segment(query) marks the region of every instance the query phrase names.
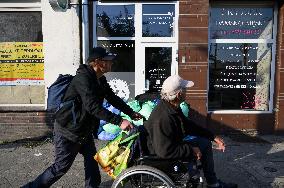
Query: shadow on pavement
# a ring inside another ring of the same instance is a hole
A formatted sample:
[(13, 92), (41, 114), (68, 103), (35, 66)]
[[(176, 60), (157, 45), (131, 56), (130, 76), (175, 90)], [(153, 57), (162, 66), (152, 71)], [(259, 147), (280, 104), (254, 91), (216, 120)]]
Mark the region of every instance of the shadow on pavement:
[[(241, 178), (238, 182), (233, 182), (241, 185), (238, 187), (284, 187), (284, 136), (279, 136), (274, 140), (271, 138), (276, 138), (276, 134), (284, 134), (281, 132), (275, 132), (269, 128), (263, 127), (263, 123), (265, 117), (260, 116), (256, 123), (256, 135), (255, 132), (247, 132), (235, 129), (221, 122), (212, 120), (210, 113), (206, 117), (195, 110), (191, 108), (189, 113), (191, 119), (200, 125), (211, 129), (214, 133), (223, 135), (230, 138), (229, 145), (227, 145), (227, 153), (215, 152), (219, 161), (216, 167), (221, 173), (222, 177), (228, 180), (232, 179), (225, 177), (228, 175), (227, 166), (224, 166), (224, 160), (228, 160), (225, 163), (231, 165), (232, 172), (236, 170), (234, 179), (238, 179), (238, 175), (237, 168), (240, 174), (241, 170), (247, 176), (247, 180), (251, 181), (252, 185), (244, 185)], [(267, 132), (275, 136), (273, 137), (269, 136)]]
[(53, 136), (54, 135), (50, 132), (47, 132), (45, 135), (37, 137), (26, 138), (17, 140), (15, 141), (9, 142), (5, 142), (0, 144), (0, 149), (6, 149), (18, 147), (23, 146), (29, 148), (36, 147), (42, 145), (46, 143), (52, 142)]

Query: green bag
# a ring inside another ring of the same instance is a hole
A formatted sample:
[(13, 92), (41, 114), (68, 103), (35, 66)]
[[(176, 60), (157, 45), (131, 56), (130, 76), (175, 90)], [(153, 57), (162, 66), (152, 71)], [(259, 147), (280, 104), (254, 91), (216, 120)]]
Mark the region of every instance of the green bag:
[(141, 110), (138, 112), (146, 118), (147, 121), (151, 113), (155, 106), (155, 103), (151, 101), (146, 101), (148, 102), (143, 103)]
[(130, 153), (130, 149), (132, 145), (139, 133), (134, 134), (125, 138), (128, 134), (124, 131), (121, 131), (121, 132), (115, 139), (111, 141), (104, 147), (99, 150), (94, 157), (94, 158), (102, 168), (108, 175), (114, 179), (125, 169), (127, 168), (128, 161)]
[(180, 107), (184, 115), (187, 117), (189, 116), (189, 106), (186, 102), (182, 102), (180, 105)]
[(130, 101), (127, 103), (128, 107), (129, 105), (132, 110), (133, 108), (133, 111), (138, 112), (139, 112), (141, 108), (138, 101), (136, 100), (132, 100), (134, 101)]
[(121, 130), (121, 129), (118, 125), (110, 124), (112, 123), (108, 123), (104, 125), (103, 128), (107, 133), (116, 134), (120, 132)]
[(122, 111), (120, 115), (123, 119), (124, 119), (128, 120), (131, 124), (132, 123), (132, 119), (126, 114), (125, 115)]
[(143, 118), (139, 119), (141, 120), (132, 121), (133, 124), (137, 126), (143, 125), (143, 121), (144, 123)]
[[(136, 100), (135, 100), (128, 102), (127, 105), (130, 106), (131, 110), (132, 109), (134, 110), (132, 111), (139, 112), (141, 108), (138, 101)], [(125, 119), (134, 124), (137, 125), (141, 123), (141, 121), (137, 121), (137, 122), (132, 120), (128, 115), (122, 112), (121, 112), (120, 116), (124, 119)], [(143, 125), (143, 120), (142, 123)]]

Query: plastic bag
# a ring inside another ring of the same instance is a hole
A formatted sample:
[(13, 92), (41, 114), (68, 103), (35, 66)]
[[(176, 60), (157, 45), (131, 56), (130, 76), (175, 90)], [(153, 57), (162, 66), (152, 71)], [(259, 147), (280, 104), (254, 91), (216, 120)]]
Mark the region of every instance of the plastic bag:
[(132, 110), (133, 108), (133, 111), (138, 112), (139, 112), (141, 108), (138, 101), (136, 100), (132, 100), (134, 101), (130, 101), (127, 103), (128, 107), (129, 105)]
[(108, 123), (104, 125), (103, 126), (103, 130), (104, 130), (108, 133), (115, 134), (119, 133), (121, 130), (121, 129), (118, 125), (110, 124), (112, 123)]
[[(129, 101), (127, 104), (133, 111), (138, 112), (142, 109), (141, 108), (138, 101), (136, 100), (132, 100), (134, 101)], [(122, 114), (120, 114), (122, 118), (128, 120), (130, 122), (135, 124), (136, 125), (140, 125), (141, 121), (140, 121), (136, 123), (126, 114), (122, 112), (120, 113)]]
[[(120, 115), (121, 111), (117, 109), (110, 104), (106, 101), (103, 102), (103, 107), (108, 110), (112, 112), (113, 113), (118, 114), (116, 115)], [(100, 120), (100, 126), (102, 126), (106, 124), (107, 122), (103, 120)]]
[(153, 101), (148, 101), (146, 102), (142, 105), (141, 111), (140, 109), (139, 113), (145, 117), (147, 121), (151, 113), (155, 106), (155, 103), (151, 102)]
[(122, 170), (126, 169), (129, 161), (130, 151), (131, 146), (135, 140), (139, 133), (127, 136), (127, 134), (123, 130), (115, 139), (111, 141), (104, 147), (99, 150), (94, 157), (94, 158), (102, 168), (108, 175), (114, 179), (122, 172)]
[(132, 119), (127, 115), (122, 112), (121, 112), (120, 116), (124, 119), (128, 120), (131, 124), (132, 123)]
[(132, 121), (133, 124), (137, 126), (143, 125), (144, 120), (143, 119), (142, 117), (140, 120)]
[(187, 117), (189, 116), (189, 106), (186, 102), (182, 102), (180, 105), (180, 107), (184, 115)]
[(98, 139), (101, 140), (106, 140), (107, 141), (115, 139), (118, 135), (119, 134), (114, 134), (108, 133), (105, 131), (101, 131), (98, 135)]

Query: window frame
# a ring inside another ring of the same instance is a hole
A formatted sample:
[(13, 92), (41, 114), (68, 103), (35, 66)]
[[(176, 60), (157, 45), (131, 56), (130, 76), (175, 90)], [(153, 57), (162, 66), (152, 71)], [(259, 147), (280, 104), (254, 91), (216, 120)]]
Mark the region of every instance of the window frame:
[(1, 2), (0, 5), (0, 11), (33, 11), (40, 11), (41, 13), (41, 1), (39, 0), (35, 0), (28, 2), (24, 2), (24, 0), (4, 0), (4, 2)]
[[(22, 1), (24, 0), (7, 0), (1, 3), (0, 4), (0, 12), (41, 12), (42, 15), (42, 11), (41, 2), (40, 0), (33, 0), (32, 2), (26, 3)], [(23, 111), (21, 110), (30, 111), (40, 110), (39, 111), (45, 110), (46, 103), (38, 104), (31, 104), (25, 103), (27, 104), (20, 103), (18, 104), (0, 104), (0, 111), (6, 110), (11, 111)], [(46, 92), (45, 90), (45, 94), (46, 96)]]
[[(208, 35), (208, 56), (209, 58), (210, 49), (210, 45), (216, 43), (245, 43), (243, 42), (252, 43), (272, 43), (272, 53), (270, 69), (270, 77), (269, 96), (268, 101), (269, 99), (268, 106), (269, 110), (265, 111), (255, 110), (251, 111), (245, 110), (209, 110), (209, 90), (210, 86), (209, 79), (210, 81), (209, 74), (209, 60), (208, 58), (207, 80), (207, 104), (206, 102), (207, 113), (214, 114), (269, 114), (273, 113), (274, 109), (273, 102), (274, 90), (275, 72), (276, 56), (277, 32), (278, 24), (277, 26), (278, 17), (277, 19), (278, 11), (278, 6), (276, 2), (272, 7), (270, 2), (263, 1), (265, 2), (261, 3), (254, 3), (226, 2), (222, 2), (210, 3), (209, 8), (209, 12)], [(222, 6), (224, 7), (229, 6), (227, 7), (236, 6), (257, 6), (255, 5), (266, 7), (271, 6), (273, 9), (273, 20), (272, 31), (273, 29), (272, 35), (272, 39), (211, 39), (210, 33), (211, 34), (210, 28), (211, 28), (210, 18), (212, 10), (212, 8)]]
[[(134, 1), (135, 2), (129, 3), (119, 3), (121, 2), (113, 3), (97, 1), (93, 3), (93, 8), (94, 12), (93, 16), (93, 29), (95, 37), (93, 37), (93, 47), (97, 45), (97, 40), (133, 40), (137, 41), (138, 40), (143, 43), (148, 42), (161, 42), (158, 37), (142, 37), (142, 8), (143, 4), (171, 4), (175, 5), (175, 15), (178, 16), (178, 1), (174, 1), (156, 2), (155, 1), (151, 2), (140, 2), (138, 3)], [(134, 23), (135, 31), (135, 36), (133, 37), (97, 37), (96, 34), (96, 26), (97, 26), (96, 22), (94, 22), (95, 19), (96, 21), (96, 6), (99, 5), (104, 5), (108, 6), (117, 5), (134, 5), (135, 9)], [(167, 42), (168, 43), (175, 43), (177, 42), (178, 34), (178, 20), (175, 16), (174, 22), (175, 20), (174, 27), (174, 36), (172, 37), (160, 37), (164, 39), (163, 43)], [(138, 12), (138, 14), (135, 13)]]
[[(135, 86), (135, 95), (141, 94), (142, 91), (145, 92), (145, 90), (138, 87), (142, 87), (140, 85), (145, 83), (145, 62), (141, 63), (136, 63), (145, 58), (141, 52), (145, 49), (142, 48), (147, 47), (160, 45), (162, 47), (172, 45), (173, 50), (172, 54), (176, 54), (177, 57), (178, 51), (178, 27), (179, 5), (179, 1), (175, 0), (176, 1), (166, 1), (138, 2), (135, 1), (131, 2), (105, 2), (97, 1), (93, 3), (93, 43), (93, 47), (97, 46), (97, 41), (102, 40), (135, 40)], [(96, 37), (96, 23), (94, 20), (96, 20), (96, 5), (134, 5), (135, 10), (134, 21), (135, 33), (134, 37)], [(175, 7), (175, 18), (173, 19), (174, 23), (173, 33), (174, 33), (173, 37), (142, 37), (142, 9), (145, 4), (149, 5), (154, 4), (168, 4), (166, 5), (173, 4)], [(172, 62), (171, 70), (171, 74), (175, 74), (178, 73), (178, 62), (176, 57), (175, 59), (176, 61)], [(141, 80), (143, 77), (143, 83)], [(163, 39), (161, 42), (161, 38)], [(142, 70), (143, 66), (144, 70)], [(176, 52), (173, 51), (176, 50)], [(137, 71), (141, 70), (143, 71)]]

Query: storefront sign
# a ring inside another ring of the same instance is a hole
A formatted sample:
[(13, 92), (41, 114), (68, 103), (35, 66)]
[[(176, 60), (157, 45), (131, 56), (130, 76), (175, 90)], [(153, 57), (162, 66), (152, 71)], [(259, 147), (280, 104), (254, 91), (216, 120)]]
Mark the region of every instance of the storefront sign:
[[(211, 24), (211, 39), (226, 39), (249, 38), (260, 39), (258, 38), (267, 39), (272, 39), (272, 27), (266, 27), (271, 24), (273, 16), (273, 10), (270, 8), (213, 8), (211, 15), (215, 15), (211, 18), (214, 20)], [(266, 32), (266, 35), (262, 35), (263, 32)], [(266, 30), (269, 29), (269, 31)]]

